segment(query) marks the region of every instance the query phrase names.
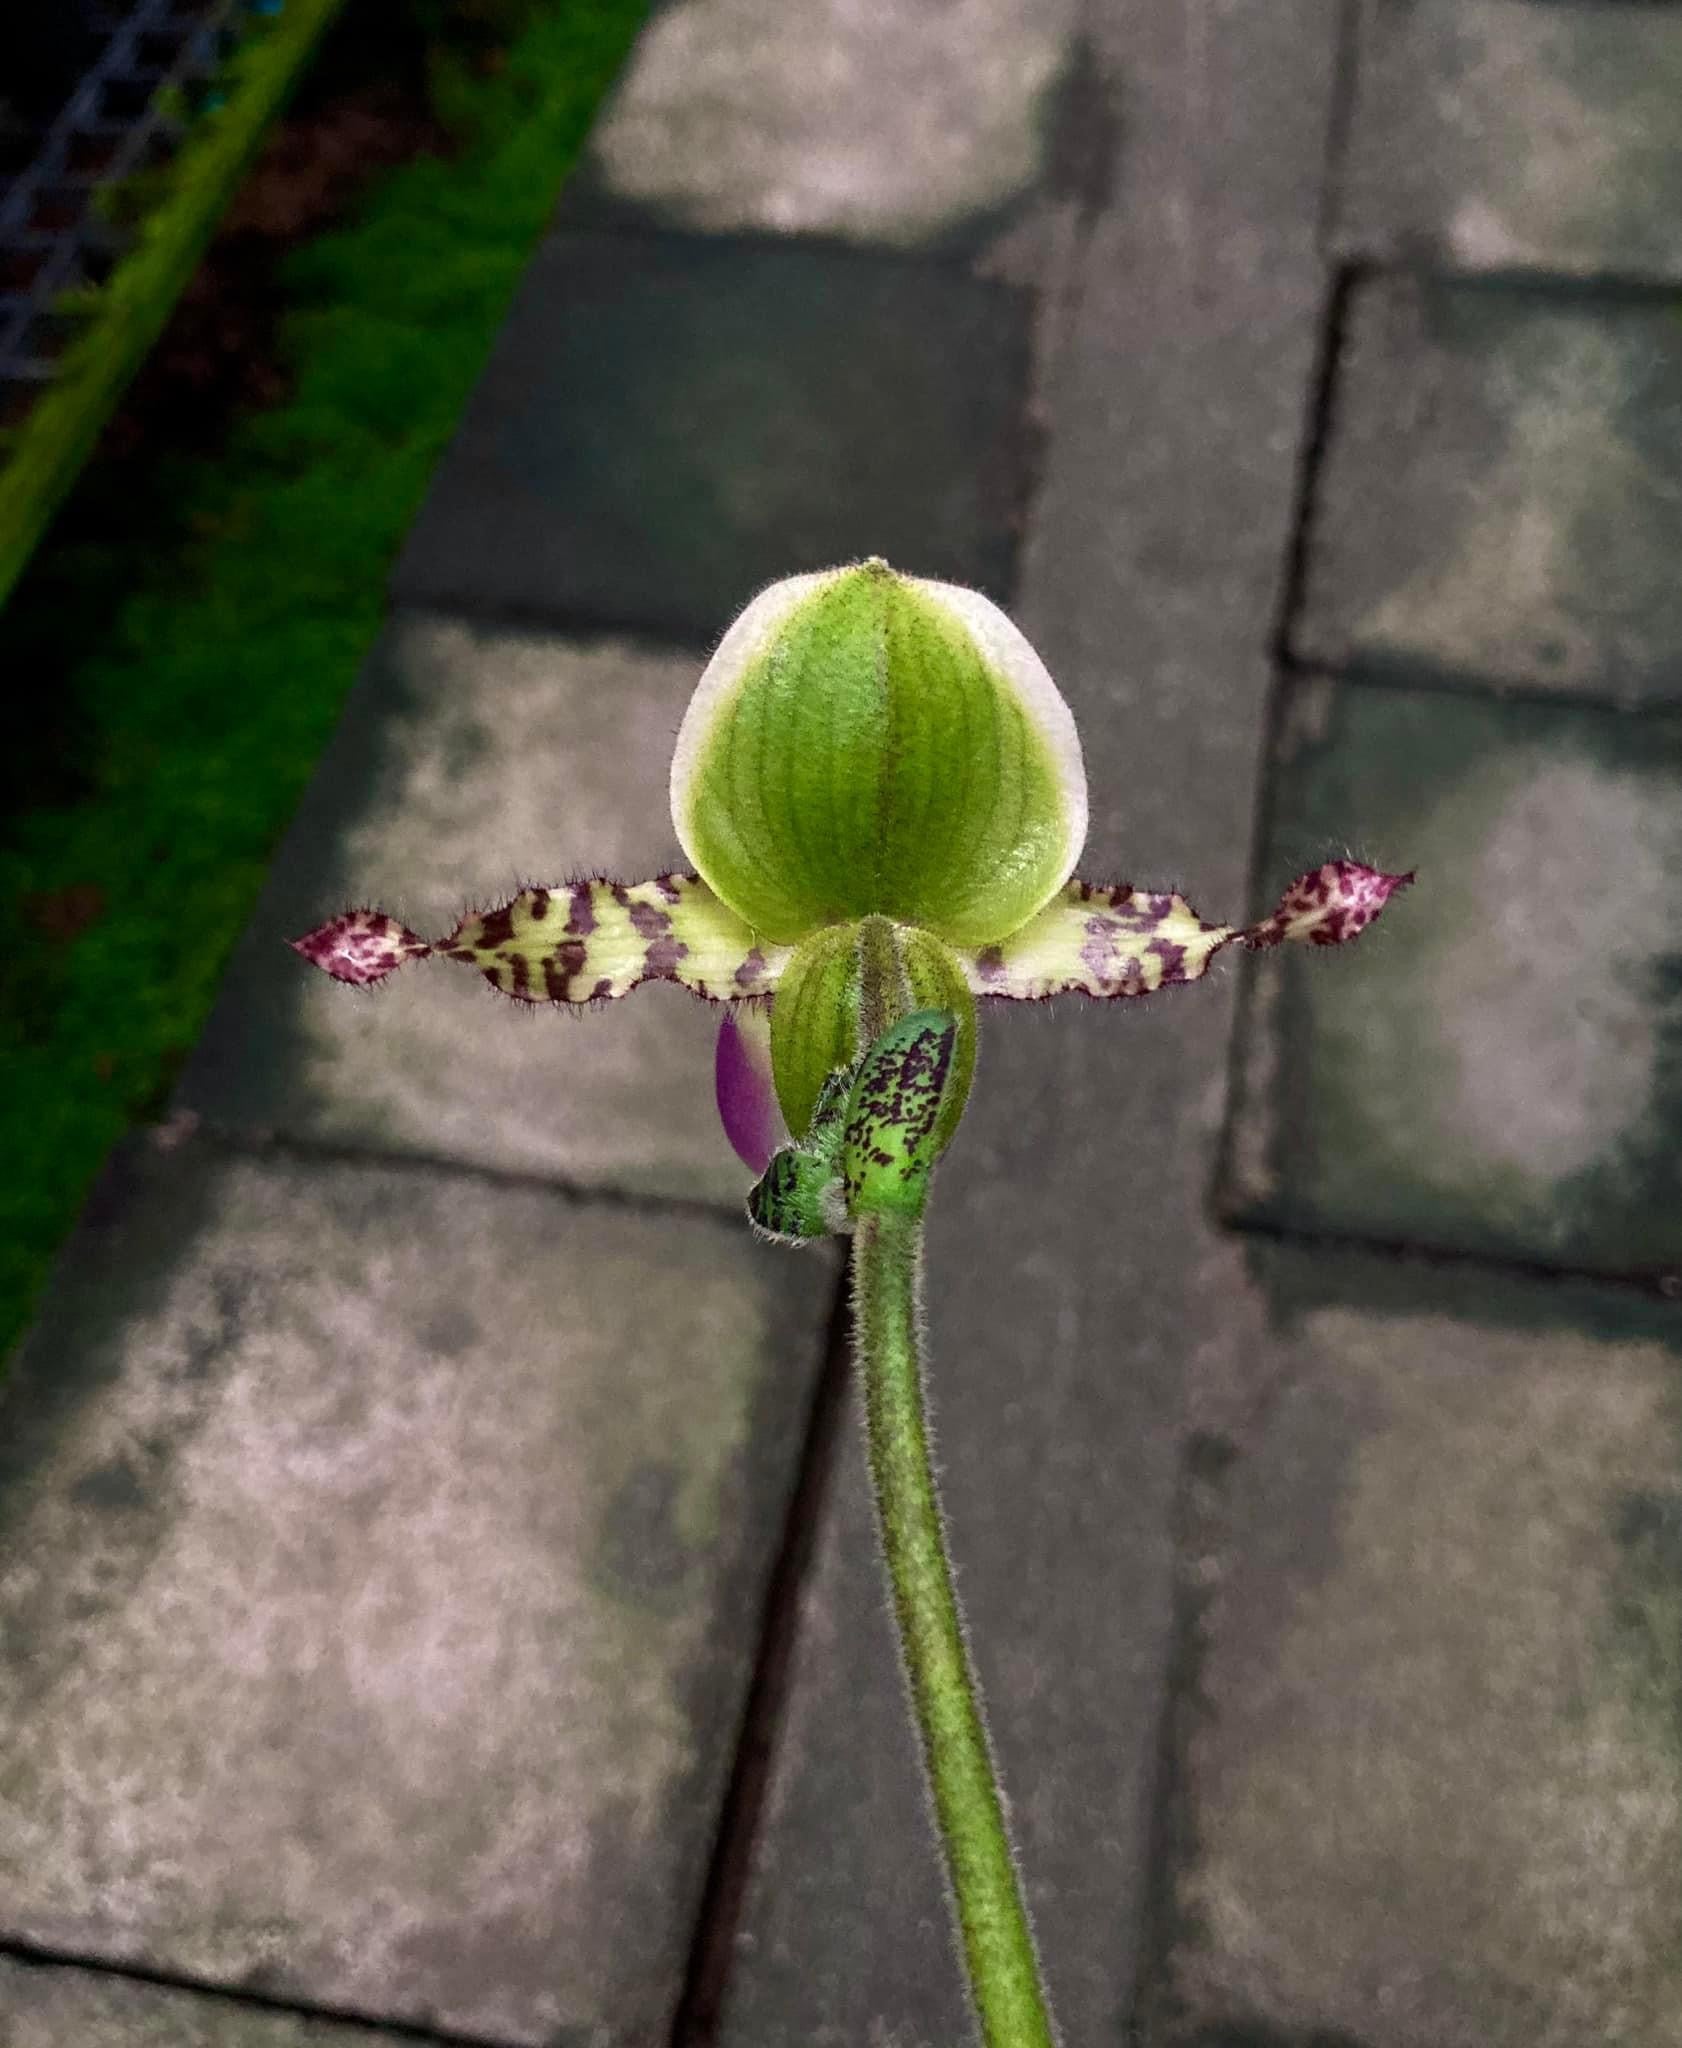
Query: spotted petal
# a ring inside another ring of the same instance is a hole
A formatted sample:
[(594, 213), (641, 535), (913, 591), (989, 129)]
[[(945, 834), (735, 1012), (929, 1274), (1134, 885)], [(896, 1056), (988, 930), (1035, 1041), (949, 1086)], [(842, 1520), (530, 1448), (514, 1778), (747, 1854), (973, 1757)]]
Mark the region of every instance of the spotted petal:
[(1001, 944), (958, 952), (970, 988), (976, 995), (1035, 1001), (1074, 991), (1099, 999), (1137, 996), (1200, 978), (1217, 952), (1234, 943), (1258, 949), (1289, 941), (1336, 945), (1353, 938), (1375, 919), (1393, 893), (1413, 880), (1412, 874), (1388, 874), (1349, 860), (1328, 863), (1293, 882), (1270, 917), (1248, 928), (1209, 924), (1178, 893), (1071, 881), (1056, 900)]
[(1412, 883), (1414, 873), (1388, 874), (1351, 861), (1329, 862), (1294, 881), (1270, 917), (1240, 935), (1241, 943), (1258, 950), (1288, 941), (1303, 941), (1319, 945), (1341, 944), (1355, 937), (1379, 916), (1392, 894)]
[(337, 980), (356, 986), (375, 986), (409, 959), (426, 957), (432, 950), (428, 943), (389, 915), (369, 908), (346, 911), (309, 933), (289, 941), (294, 950)]
[(365, 985), (377, 982), (408, 960), (437, 954), (475, 968), (501, 993), (525, 1002), (576, 1004), (621, 996), (649, 980), (670, 980), (709, 1000), (729, 1001), (771, 993), (791, 950), (761, 945), (752, 930), (695, 876), (667, 874), (636, 885), (590, 879), (555, 888), (531, 887), (496, 909), (468, 915), (444, 938), (427, 943), (380, 911), (348, 912), (292, 942), (295, 949), (338, 979)]

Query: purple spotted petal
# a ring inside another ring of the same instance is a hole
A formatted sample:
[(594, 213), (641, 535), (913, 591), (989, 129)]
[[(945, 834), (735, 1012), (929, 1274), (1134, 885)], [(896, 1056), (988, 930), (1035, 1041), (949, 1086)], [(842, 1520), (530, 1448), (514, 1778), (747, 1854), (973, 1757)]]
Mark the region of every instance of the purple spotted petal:
[(791, 949), (766, 946), (696, 877), (669, 873), (640, 884), (585, 878), (557, 887), (531, 886), (494, 909), (470, 911), (447, 936), (428, 942), (377, 909), (351, 910), (289, 943), (304, 957), (339, 980), (371, 987), (406, 962), (434, 954), (476, 969), (499, 992), (522, 1002), (581, 1006), (624, 995), (648, 981), (669, 980), (708, 1000), (733, 1002), (771, 994)]
[(1350, 860), (1331, 861), (1294, 881), (1270, 916), (1248, 928), (1206, 923), (1178, 893), (1074, 881), (1043, 911), (1002, 942), (959, 954), (968, 987), (979, 997), (1036, 1000), (1074, 992), (1101, 999), (1145, 996), (1165, 987), (1196, 981), (1220, 952), (1233, 943), (1260, 950), (1291, 941), (1334, 946), (1354, 939), (1377, 918), (1391, 897), (1414, 880), (1412, 873), (1387, 873)]
[(307, 934), (287, 941), (297, 953), (339, 981), (358, 986), (375, 986), (407, 961), (426, 957), (432, 948), (391, 916), (373, 909), (357, 909), (343, 913)]
[(738, 1156), (756, 1176), (764, 1173), (776, 1148), (787, 1142), (788, 1135), (776, 1099), (771, 1070), (769, 1004), (751, 1001), (730, 1005), (725, 1009), (717, 1042), (715, 1061), (716, 1098), (724, 1130)]
[(1269, 917), (1240, 935), (1240, 943), (1258, 950), (1290, 940), (1323, 945), (1346, 944), (1376, 919), (1394, 893), (1413, 884), (1414, 872), (1388, 873), (1351, 860), (1336, 860), (1295, 879)]

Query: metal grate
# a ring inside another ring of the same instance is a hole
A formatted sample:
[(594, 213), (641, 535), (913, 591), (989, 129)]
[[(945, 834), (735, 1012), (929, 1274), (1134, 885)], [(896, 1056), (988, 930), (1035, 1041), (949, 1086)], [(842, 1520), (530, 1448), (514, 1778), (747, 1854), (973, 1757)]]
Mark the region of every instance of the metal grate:
[(104, 283), (129, 238), (95, 208), (97, 191), (168, 159), (181, 137), (175, 106), (201, 101), (234, 43), (243, 17), (278, 12), (277, 0), (133, 0), (133, 4), (96, 15), (97, 55), (41, 138), (34, 155), (0, 192), (0, 429), (18, 423), (39, 390), (52, 379), (75, 324), (58, 307), (67, 290)]

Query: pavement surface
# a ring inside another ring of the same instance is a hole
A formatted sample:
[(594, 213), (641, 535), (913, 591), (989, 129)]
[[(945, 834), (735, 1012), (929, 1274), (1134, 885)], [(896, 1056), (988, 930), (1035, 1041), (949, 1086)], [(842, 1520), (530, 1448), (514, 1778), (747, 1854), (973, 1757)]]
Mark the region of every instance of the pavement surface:
[(949, 2048), (969, 2036), (870, 1528), (835, 1256), (756, 1246), (711, 1104), (711, 1018), (668, 988), (584, 1017), (518, 1015), (440, 964), (363, 1001), (309, 973), (280, 940), (352, 900), (377, 900), (425, 931), (530, 879), (660, 872), (676, 855), (664, 796), (672, 735), (710, 644), (765, 580), (871, 553), (989, 591), (1037, 643), (1082, 724), (1093, 804), (1083, 875), (1180, 887), (1211, 917), (1256, 910), (1299, 868), (1346, 849), (1420, 879), (1348, 956), (1269, 957), (1152, 1004), (988, 1016), (977, 1089), (930, 1216), (932, 1394), (959, 1577), (1053, 1994), (1069, 2048), (1682, 2048), (1682, 375), (1682, 4), (1677, 0), (1140, 0), (674, 0), (650, 16), (392, 576), (392, 610), (167, 1117), (112, 1159), (0, 1408), (0, 2043), (5, 2048)]

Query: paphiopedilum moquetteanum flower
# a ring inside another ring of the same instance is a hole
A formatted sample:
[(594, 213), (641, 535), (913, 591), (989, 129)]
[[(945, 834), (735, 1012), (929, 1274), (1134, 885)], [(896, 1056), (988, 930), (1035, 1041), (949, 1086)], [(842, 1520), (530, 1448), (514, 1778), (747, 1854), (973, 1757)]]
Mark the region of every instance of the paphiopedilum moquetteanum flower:
[(994, 605), (973, 592), (897, 574), (876, 560), (775, 584), (745, 609), (702, 676), (678, 734), (671, 776), (672, 820), (693, 870), (631, 884), (592, 879), (530, 890), (428, 942), (376, 910), (349, 911), (293, 944), (340, 980), (372, 985), (405, 961), (436, 953), (479, 970), (501, 993), (526, 1002), (589, 1003), (665, 978), (725, 1007), (718, 1055), (719, 1101), (732, 1142), (761, 1177), (748, 1202), (756, 1226), (786, 1240), (851, 1230), (855, 1337), (877, 1518), (968, 1983), (985, 2048), (1055, 2048), (1053, 2029), (952, 1585), (921, 1393), (921, 1214), (931, 1168), (961, 1115), (975, 1061), (976, 1001), (1135, 997), (1200, 978), (1223, 947), (1343, 942), (1363, 929), (1407, 878), (1336, 860), (1295, 881), (1270, 917), (1249, 928), (1205, 923), (1176, 892), (1072, 880), (1088, 822), (1085, 774), (1074, 719), (1030, 645)]
[[(736, 619), (699, 681), (678, 735), (671, 775), (672, 820), (692, 870), (632, 883), (596, 879), (528, 889), (429, 942), (378, 910), (351, 910), (292, 943), (305, 957), (346, 983), (376, 984), (404, 962), (436, 954), (474, 968), (519, 1002), (577, 1005), (623, 996), (648, 980), (670, 980), (725, 1008), (718, 1057), (719, 1103), (732, 1143), (763, 1179), (749, 1211), (775, 1234), (797, 1238), (848, 1226), (850, 1195), (842, 1155), (848, 1077), (870, 1044), (908, 1015), (950, 1020), (933, 1120), (916, 1165), (919, 1173), (951, 1136), (966, 1099), (975, 1060), (976, 1001), (1133, 998), (1199, 979), (1224, 947), (1343, 943), (1361, 931), (1408, 878), (1337, 859), (1294, 881), (1270, 916), (1248, 928), (1207, 922), (1175, 891), (1073, 879), (1087, 824), (1086, 777), (1074, 719), (1032, 646), (1002, 612), (976, 592), (900, 574), (877, 560), (773, 584)], [(774, 1163), (785, 1127), (802, 1140)], [(928, 1048), (900, 1045), (920, 1073)]]

